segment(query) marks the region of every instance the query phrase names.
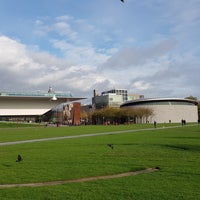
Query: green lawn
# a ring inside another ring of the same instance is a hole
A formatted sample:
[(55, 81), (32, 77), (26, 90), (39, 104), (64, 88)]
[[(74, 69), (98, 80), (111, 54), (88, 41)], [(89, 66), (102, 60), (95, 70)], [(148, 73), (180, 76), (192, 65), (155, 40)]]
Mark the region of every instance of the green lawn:
[(0, 128), (16, 128), (31, 127), (38, 127), (42, 125), (35, 123), (25, 123), (17, 122), (19, 123), (7, 122), (0, 122)]
[[(7, 124), (5, 123), (1, 124), (0, 122), (0, 142), (7, 142), (25, 140), (35, 139), (48, 138), (56, 137), (60, 136), (77, 135), (93, 133), (112, 132), (112, 131), (133, 130), (148, 128), (154, 128), (153, 124), (134, 124), (130, 125), (106, 126), (99, 125), (89, 126), (78, 126), (62, 127), (56, 128), (58, 127), (50, 127), (40, 126), (32, 124), (13, 124), (9, 123)], [(180, 124), (158, 124), (157, 128), (162, 127), (180, 126)]]
[[(193, 199), (200, 199), (200, 126), (190, 126), (166, 129), (157, 129), (145, 131), (125, 133), (115, 135), (111, 134), (102, 136), (69, 139), (31, 143), (21, 144), (6, 146), (0, 146), (0, 184), (41, 182), (59, 180), (67, 180), (88, 177), (120, 173), (152, 167), (158, 166), (162, 169), (156, 172), (134, 176), (107, 180), (101, 180), (82, 183), (76, 183), (54, 186), (29, 188), (28, 187), (4, 189), (0, 189), (0, 199), (92, 199), (126, 199)], [(32, 128), (4, 129), (0, 129), (0, 142), (21, 140), (79, 134), (107, 132), (121, 130), (130, 130), (148, 128), (154, 127), (150, 125), (92, 126), (50, 128)], [(20, 164), (15, 162), (18, 153), (22, 155), (24, 159)], [(114, 144), (113, 150), (106, 145), (110, 143)]]

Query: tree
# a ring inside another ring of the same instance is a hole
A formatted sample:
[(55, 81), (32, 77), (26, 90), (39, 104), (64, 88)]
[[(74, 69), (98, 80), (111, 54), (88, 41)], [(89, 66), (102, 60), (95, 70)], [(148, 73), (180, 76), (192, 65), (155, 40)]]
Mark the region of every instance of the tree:
[(144, 112), (145, 122), (148, 123), (148, 118), (153, 115), (153, 110), (152, 109), (144, 108)]
[(153, 113), (154, 112), (150, 109), (146, 108), (135, 108), (131, 107), (117, 108), (111, 108), (107, 107), (102, 109), (94, 111), (92, 114), (93, 122), (95, 122), (95, 124), (114, 123), (128, 123), (132, 122), (137, 123), (142, 123), (147, 122), (148, 117), (152, 115)]
[(193, 100), (197, 101), (197, 97), (195, 97), (191, 95), (189, 96), (184, 98), (187, 99)]
[(86, 124), (88, 121), (88, 117), (89, 119), (88, 113), (85, 111), (81, 111), (81, 120), (83, 120)]
[(96, 121), (94, 122), (99, 124), (100, 122), (101, 124), (107, 122), (115, 121), (118, 117), (119, 112), (119, 108), (115, 108), (111, 107), (112, 108), (107, 107), (105, 108), (104, 108), (94, 111), (92, 115), (93, 121)]

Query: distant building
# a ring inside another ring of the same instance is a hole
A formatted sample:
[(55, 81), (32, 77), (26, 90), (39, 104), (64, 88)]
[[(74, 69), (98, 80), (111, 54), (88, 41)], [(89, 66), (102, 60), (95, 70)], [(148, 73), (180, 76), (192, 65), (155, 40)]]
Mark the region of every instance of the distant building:
[(123, 102), (127, 101), (128, 97), (128, 93), (126, 89), (112, 89), (114, 90), (105, 91), (101, 93), (101, 95), (100, 96), (97, 90), (94, 90), (94, 97), (92, 99), (92, 105), (94, 109), (99, 109), (107, 107), (120, 107), (120, 106)]
[(183, 119), (187, 122), (197, 122), (198, 120), (198, 113), (197, 102), (193, 100), (188, 99), (174, 98), (160, 98), (156, 99), (141, 99), (129, 101), (122, 104), (121, 107), (145, 108), (149, 108), (153, 111), (153, 115), (152, 115), (147, 118), (141, 119), (137, 119), (141, 121), (139, 122), (145, 123), (147, 122), (152, 123), (155, 121), (159, 123), (180, 123)]
[(128, 100), (128, 93), (127, 89), (113, 89), (111, 90), (102, 92), (102, 95), (111, 94), (122, 95), (123, 99), (123, 103), (124, 102)]
[(132, 100), (143, 99), (144, 99), (144, 95), (138, 94), (128, 94), (128, 101)]
[(43, 93), (39, 92), (33, 93), (16, 93), (0, 92), (0, 120), (10, 120), (14, 119), (18, 120), (19, 118), (24, 119), (31, 118), (34, 116), (40, 116), (48, 112), (53, 108), (63, 103), (76, 101), (79, 100), (86, 99), (84, 98), (74, 97), (69, 93), (57, 93), (52, 90), (52, 88), (50, 88), (48, 92), (49, 93)]
[(97, 90), (94, 90), (94, 97), (92, 98), (92, 102), (93, 108), (100, 109), (106, 107), (120, 107), (121, 104), (129, 100), (141, 99), (144, 98), (144, 95), (134, 94), (128, 94), (128, 90), (126, 89), (111, 89), (113, 90), (103, 91), (100, 96), (99, 93)]
[(99, 96), (95, 96), (92, 98), (92, 102), (93, 108), (98, 109), (104, 108), (107, 107), (120, 107), (120, 106), (123, 102), (123, 97), (122, 95), (118, 95), (113, 93), (109, 93)]

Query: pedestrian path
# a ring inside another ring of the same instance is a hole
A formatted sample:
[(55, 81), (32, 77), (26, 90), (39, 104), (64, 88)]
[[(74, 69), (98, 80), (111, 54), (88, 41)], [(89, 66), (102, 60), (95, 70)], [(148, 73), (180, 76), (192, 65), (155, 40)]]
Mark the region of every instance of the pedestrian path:
[(55, 181), (47, 182), (31, 183), (13, 184), (8, 184), (0, 185), (0, 188), (10, 188), (27, 187), (34, 187), (49, 186), (60, 185), (64, 184), (77, 183), (93, 181), (98, 180), (102, 180), (118, 178), (130, 176), (133, 176), (146, 173), (151, 173), (159, 170), (159, 167), (154, 167), (156, 168), (149, 168), (142, 170), (130, 172), (123, 173), (111, 175), (99, 176), (83, 178), (78, 179), (68, 180)]

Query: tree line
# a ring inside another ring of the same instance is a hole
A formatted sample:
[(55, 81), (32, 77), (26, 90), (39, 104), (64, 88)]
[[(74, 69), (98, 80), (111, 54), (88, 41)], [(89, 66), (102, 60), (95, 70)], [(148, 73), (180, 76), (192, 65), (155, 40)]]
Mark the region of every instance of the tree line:
[(148, 123), (148, 118), (153, 115), (153, 111), (151, 109), (147, 108), (132, 108), (134, 107), (119, 108), (107, 107), (98, 110), (94, 110), (90, 112), (86, 112), (86, 111), (81, 112), (81, 117), (82, 121), (87, 123), (90, 124), (106, 124), (104, 125), (115, 124), (134, 123)]

